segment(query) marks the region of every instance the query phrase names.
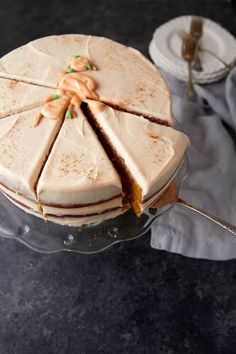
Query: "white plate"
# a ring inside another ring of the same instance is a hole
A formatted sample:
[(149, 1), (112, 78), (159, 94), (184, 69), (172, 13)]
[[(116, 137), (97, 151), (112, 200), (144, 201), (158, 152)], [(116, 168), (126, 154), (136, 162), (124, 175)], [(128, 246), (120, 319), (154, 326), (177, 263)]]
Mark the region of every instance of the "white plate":
[[(181, 33), (189, 31), (192, 16), (182, 16), (172, 20), (159, 27), (155, 32), (149, 48), (150, 54), (153, 60), (157, 65), (170, 72), (179, 78), (186, 81), (188, 75), (186, 61), (185, 63), (181, 57)], [(203, 36), (200, 43), (202, 48), (206, 48), (212, 51), (227, 63), (231, 65), (235, 62), (236, 54), (236, 42), (234, 37), (229, 32), (213, 21), (204, 18)], [(203, 72), (194, 72), (195, 81), (201, 83), (205, 83), (218, 80), (227, 74), (228, 70), (224, 65), (210, 54), (206, 52), (200, 52), (203, 68)]]
[[(178, 72), (184, 74), (182, 75), (186, 75), (187, 71), (187, 64), (186, 62), (182, 60), (181, 66), (175, 63), (177, 62), (172, 62), (161, 53), (156, 46), (154, 40), (152, 40), (149, 47), (149, 50), (155, 60), (155, 62), (159, 62), (164, 64), (164, 65), (169, 67)], [(228, 68), (223, 65), (222, 66), (222, 67), (218, 70), (212, 73), (210, 73), (205, 70), (204, 70), (200, 72), (194, 72), (194, 73), (199, 79), (203, 78), (217, 76), (219, 76), (217, 75), (224, 72), (224, 73), (228, 72)]]
[[(159, 57), (151, 43), (149, 49), (150, 54), (156, 66), (164, 70), (172, 75), (178, 79), (183, 81), (187, 81), (188, 79), (188, 73), (187, 68), (185, 72), (184, 72), (175, 68), (174, 68), (164, 61), (163, 61), (161, 57)], [(207, 76), (209, 75), (207, 75), (200, 77), (198, 75), (197, 79), (195, 75), (196, 72), (193, 72), (193, 81), (197, 83), (204, 84), (205, 84), (217, 81), (223, 78), (227, 75), (228, 71), (228, 69), (223, 70), (219, 71), (213, 75)]]

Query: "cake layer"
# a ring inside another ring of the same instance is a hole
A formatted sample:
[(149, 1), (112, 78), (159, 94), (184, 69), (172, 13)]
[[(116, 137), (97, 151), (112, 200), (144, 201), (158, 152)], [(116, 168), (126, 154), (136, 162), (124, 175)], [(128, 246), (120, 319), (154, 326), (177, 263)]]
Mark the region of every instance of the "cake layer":
[(62, 120), (53, 120), (43, 119), (38, 127), (34, 127), (34, 120), (40, 109), (36, 108), (36, 109), (31, 110), (7, 117), (0, 120), (0, 183), (34, 201), (36, 199), (35, 190), (35, 186), (44, 163), (57, 134), (61, 126)]
[(121, 199), (122, 198), (119, 197), (109, 200), (85, 206), (77, 206), (73, 207), (63, 206), (51, 206), (43, 204), (42, 207), (45, 215), (65, 216), (67, 215), (74, 216), (81, 216), (95, 214), (103, 213), (108, 210), (114, 209), (118, 207), (121, 208), (122, 206)]
[(140, 212), (149, 205), (149, 199), (164, 187), (168, 181), (172, 179), (182, 160), (185, 151), (189, 143), (189, 140), (186, 135), (171, 128), (151, 122), (143, 117), (128, 113), (115, 110), (99, 102), (87, 100), (88, 107), (91, 114), (91, 119), (94, 123), (94, 125), (107, 147), (111, 152), (111, 158), (117, 161), (121, 171), (124, 171), (123, 180), (124, 187), (128, 178), (128, 185), (133, 184), (132, 193), (132, 202), (136, 201), (139, 205)]
[(39, 179), (37, 187), (37, 195), (41, 203), (49, 207), (43, 206), (44, 213), (51, 213), (52, 210), (58, 210), (57, 206), (74, 209), (77, 207), (82, 207), (90, 212), (98, 212), (108, 208), (122, 207), (122, 189), (120, 179), (117, 173), (105, 152), (97, 137), (80, 108), (74, 108), (75, 116), (73, 119), (65, 119), (51, 152)]
[(27, 83), (21, 82), (16, 80), (0, 79), (0, 118), (1, 118), (24, 111), (35, 108), (41, 106), (47, 97), (54, 94), (55, 90), (50, 88), (34, 85)]
[(71, 216), (76, 217), (76, 216), (80, 217), (106, 213), (107, 211), (115, 209), (120, 208), (120, 198), (114, 198), (105, 202), (98, 203), (85, 206), (69, 207), (60, 205), (54, 207), (47, 205), (43, 205), (38, 201), (34, 201), (12, 190), (1, 184), (0, 185), (0, 189), (9, 199), (13, 200), (17, 203), (36, 212), (44, 214), (44, 216), (49, 215), (58, 217), (61, 216)]
[(35, 40), (13, 51), (1, 58), (0, 63), (0, 76), (21, 80), (51, 87), (56, 87), (61, 71), (65, 70), (70, 64), (72, 57), (78, 55), (88, 58), (97, 68), (97, 70), (87, 70), (86, 75), (90, 76), (97, 82), (98, 86), (96, 91), (99, 96), (101, 101), (117, 106), (126, 110), (154, 118), (166, 124), (171, 125), (172, 120), (170, 95), (165, 82), (160, 73), (153, 64), (138, 51), (102, 37), (79, 35), (61, 35), (59, 36), (51, 36)]
[(18, 207), (26, 212), (45, 220), (50, 221), (63, 225), (74, 226), (74, 227), (89, 224), (95, 224), (118, 216), (122, 214), (123, 210), (122, 208), (118, 207), (106, 210), (101, 213), (89, 214), (90, 215), (73, 216), (67, 215), (63, 216), (47, 215), (45, 219), (45, 215), (38, 211), (27, 206), (19, 201), (18, 198), (14, 198), (9, 194), (7, 194), (3, 191), (2, 191), (6, 198), (10, 200), (14, 204)]

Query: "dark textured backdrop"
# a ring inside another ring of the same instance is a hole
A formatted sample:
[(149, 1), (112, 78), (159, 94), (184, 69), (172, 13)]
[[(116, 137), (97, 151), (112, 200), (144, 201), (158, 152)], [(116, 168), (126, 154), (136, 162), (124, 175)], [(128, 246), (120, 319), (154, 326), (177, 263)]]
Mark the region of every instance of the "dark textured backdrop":
[[(13, 241), (0, 238), (0, 354), (18, 354), (71, 353), (88, 354), (92, 353), (163, 354), (232, 354), (236, 352), (236, 261), (212, 262), (188, 259), (184, 257), (150, 249), (148, 234), (139, 240), (117, 246), (101, 254), (92, 256), (83, 256), (76, 254), (64, 254), (44, 255), (36, 253)], [(197, 14), (209, 17), (220, 22), (236, 35), (235, 16), (230, 1), (202, 0), (176, 0), (85, 1), (14, 1), (0, 1), (0, 33), (1, 37), (0, 54), (4, 54), (27, 41), (50, 34), (69, 33), (82, 33), (108, 36), (123, 43), (136, 47), (146, 54), (149, 41), (155, 28), (170, 18), (184, 14)]]

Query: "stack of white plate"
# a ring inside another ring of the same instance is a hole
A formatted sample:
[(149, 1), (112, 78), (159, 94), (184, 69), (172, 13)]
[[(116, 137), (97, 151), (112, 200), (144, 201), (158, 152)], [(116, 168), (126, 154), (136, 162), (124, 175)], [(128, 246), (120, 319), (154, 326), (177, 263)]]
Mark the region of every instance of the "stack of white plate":
[[(186, 82), (188, 78), (188, 67), (186, 62), (181, 57), (181, 53), (182, 37), (183, 33), (190, 31), (190, 23), (193, 16), (182, 16), (169, 21), (163, 25), (156, 29), (149, 47), (149, 52), (152, 59), (156, 65), (177, 78)], [(230, 66), (234, 65), (236, 61), (236, 40), (229, 32), (216, 23), (208, 19), (203, 18), (204, 23), (203, 28), (203, 35), (199, 43), (201, 47), (210, 50)], [(194, 82), (203, 84), (217, 81), (226, 76), (229, 71), (227, 67), (208, 52), (201, 51), (199, 54), (203, 68), (202, 72), (193, 71), (193, 78)]]

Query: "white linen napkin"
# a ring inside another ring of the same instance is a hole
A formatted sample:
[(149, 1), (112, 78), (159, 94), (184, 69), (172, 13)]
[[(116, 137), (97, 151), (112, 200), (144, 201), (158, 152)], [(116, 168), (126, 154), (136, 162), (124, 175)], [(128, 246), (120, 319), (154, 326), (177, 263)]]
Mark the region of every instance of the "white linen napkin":
[[(188, 177), (181, 187), (180, 192), (180, 197), (231, 223), (236, 224), (236, 67), (226, 79), (214, 84), (201, 86), (195, 85), (199, 98), (198, 102), (190, 102), (185, 97), (186, 85), (164, 73), (172, 95), (174, 116), (181, 124), (184, 130), (190, 139), (191, 143), (188, 153), (190, 168)], [(177, 253), (190, 257), (217, 260), (224, 260), (236, 258), (236, 237), (210, 221), (183, 207), (176, 205), (168, 212), (156, 220), (152, 227), (151, 238), (151, 247)]]

